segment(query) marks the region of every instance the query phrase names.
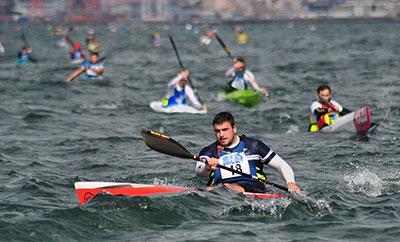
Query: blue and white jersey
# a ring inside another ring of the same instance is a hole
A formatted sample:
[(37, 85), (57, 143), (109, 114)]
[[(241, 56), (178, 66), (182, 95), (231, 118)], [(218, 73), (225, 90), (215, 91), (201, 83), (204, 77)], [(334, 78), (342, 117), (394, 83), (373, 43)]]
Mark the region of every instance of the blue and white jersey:
[(168, 100), (167, 104), (164, 106), (166, 107), (178, 105), (185, 105), (187, 104), (185, 90), (181, 88), (180, 89), (178, 85), (178, 87), (174, 89), (174, 93), (173, 96), (169, 97)]
[(83, 59), (84, 57), (81, 50), (79, 50), (71, 52), (71, 58), (72, 60), (79, 59)]
[[(215, 158), (219, 159), (219, 164), (257, 177), (261, 177), (265, 178), (265, 174), (263, 172), (263, 166), (268, 164), (276, 155), (272, 149), (259, 140), (242, 136), (241, 136), (238, 144), (232, 148), (223, 147), (216, 142), (202, 149), (198, 155), (202, 158)], [(218, 168), (209, 176), (212, 180), (211, 184), (228, 183), (236, 183), (240, 185), (255, 187), (259, 187), (260, 189), (264, 189), (264, 185), (262, 183), (248, 177), (222, 169)]]
[(23, 62), (27, 62), (31, 60), (31, 53), (26, 53), (18, 52), (18, 55), (17, 53), (19, 60), (19, 61)]
[(196, 96), (195, 97), (194, 92), (192, 88), (187, 84), (182, 88), (178, 84), (181, 78), (178, 74), (177, 76), (168, 83), (168, 90), (167, 94), (168, 98), (168, 103), (164, 106), (170, 106), (178, 104), (187, 104), (187, 99), (189, 99), (192, 105), (196, 108), (200, 109), (202, 106), (200, 102)]
[(233, 79), (230, 83), (231, 87), (235, 89), (241, 90), (242, 89), (246, 89), (250, 86), (255, 90), (260, 91), (261, 89), (254, 77), (253, 73), (248, 70), (243, 71), (245, 72), (237, 71), (233, 68), (230, 68), (225, 74), (226, 77), (229, 77)]
[(102, 76), (95, 71), (100, 70), (104, 69), (104, 63), (102, 62), (98, 62), (94, 64), (90, 61), (86, 61), (82, 64), (81, 68), (85, 70), (85, 77), (83, 77), (87, 79), (94, 78)]

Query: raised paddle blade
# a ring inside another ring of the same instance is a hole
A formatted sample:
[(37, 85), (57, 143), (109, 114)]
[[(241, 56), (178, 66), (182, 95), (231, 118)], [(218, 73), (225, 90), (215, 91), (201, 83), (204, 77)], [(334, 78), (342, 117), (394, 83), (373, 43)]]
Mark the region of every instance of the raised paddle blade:
[(154, 150), (165, 154), (188, 159), (197, 159), (196, 156), (192, 155), (187, 149), (177, 142), (168, 136), (154, 131), (142, 131), (142, 135), (144, 141), (148, 147)]

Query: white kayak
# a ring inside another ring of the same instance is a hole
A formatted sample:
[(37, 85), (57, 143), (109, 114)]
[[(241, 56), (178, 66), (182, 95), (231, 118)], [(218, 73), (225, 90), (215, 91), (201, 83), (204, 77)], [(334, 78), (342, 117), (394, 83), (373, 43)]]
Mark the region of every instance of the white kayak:
[(325, 127), (320, 130), (322, 132), (327, 132), (348, 131), (355, 132), (363, 134), (364, 133), (368, 132), (368, 131), (371, 127), (371, 108), (368, 106), (366, 106), (362, 108), (350, 113), (336, 119), (332, 125)]
[(85, 59), (83, 58), (77, 58), (79, 59), (74, 59), (70, 60), (70, 63), (73, 64), (82, 64), (83, 63)]
[(172, 106), (164, 107), (162, 106), (162, 102), (160, 101), (154, 101), (150, 103), (150, 105), (151, 109), (157, 112), (166, 113), (181, 113), (200, 114), (206, 114), (207, 112), (207, 110), (200, 110), (188, 105), (182, 105), (180, 104)]

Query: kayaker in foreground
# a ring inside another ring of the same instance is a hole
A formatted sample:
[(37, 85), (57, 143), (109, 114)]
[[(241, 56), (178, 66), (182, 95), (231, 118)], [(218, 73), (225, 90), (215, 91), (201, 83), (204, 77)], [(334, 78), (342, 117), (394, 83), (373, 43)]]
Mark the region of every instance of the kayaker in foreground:
[(268, 96), (268, 90), (265, 88), (261, 88), (258, 83), (255, 79), (253, 73), (246, 69), (246, 63), (244, 59), (242, 58), (235, 58), (234, 62), (233, 67), (228, 70), (225, 75), (227, 77), (231, 77), (232, 79), (228, 84), (225, 91), (229, 92), (237, 90), (248, 89), (250, 85), (254, 90), (259, 91), (263, 94), (267, 96)]
[(237, 128), (233, 116), (227, 112), (221, 112), (215, 116), (212, 124), (217, 141), (210, 145), (204, 148), (200, 152), (199, 157), (207, 160), (207, 163), (199, 161), (196, 165), (196, 174), (201, 177), (209, 177), (208, 186), (211, 187), (218, 184), (222, 184), (231, 189), (241, 192), (255, 192), (259, 193), (266, 192), (266, 187), (262, 182), (228, 171), (218, 168), (217, 164), (223, 165), (234, 169), (264, 179), (265, 175), (263, 171), (263, 166), (267, 165), (279, 172), (286, 182), (289, 189), (297, 194), (301, 193), (300, 188), (296, 185), (293, 171), (291, 167), (269, 147), (259, 140), (247, 137), (243, 135), (238, 137), (237, 132)]
[(334, 120), (341, 116), (345, 115), (351, 112), (350, 110), (345, 108), (336, 101), (332, 99), (332, 95), (331, 88), (327, 85), (323, 85), (318, 87), (317, 91), (318, 97), (318, 101), (313, 101), (310, 107), (310, 122), (309, 131), (316, 132), (323, 128), (323, 127), (328, 126), (333, 124)]
[(193, 89), (186, 83), (190, 73), (186, 70), (180, 72), (175, 78), (170, 81), (168, 85), (168, 89), (167, 98), (164, 99), (162, 106), (167, 107), (180, 104), (187, 105), (187, 97), (191, 103), (196, 109), (203, 110), (207, 110), (207, 105), (201, 103), (195, 95)]
[(104, 63), (99, 58), (99, 54), (94, 52), (90, 54), (90, 60), (85, 61), (79, 69), (75, 71), (67, 78), (67, 82), (69, 82), (73, 80), (79, 76), (83, 73), (84, 73), (83, 79), (86, 80), (90, 79), (101, 80), (102, 78), (102, 74), (104, 70)]

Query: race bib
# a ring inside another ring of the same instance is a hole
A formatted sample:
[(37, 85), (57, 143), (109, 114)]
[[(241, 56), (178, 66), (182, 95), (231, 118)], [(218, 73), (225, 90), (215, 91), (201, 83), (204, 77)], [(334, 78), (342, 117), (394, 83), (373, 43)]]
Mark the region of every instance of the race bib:
[(233, 88), (238, 89), (245, 89), (245, 85), (244, 82), (246, 82), (242, 79), (236, 78), (235, 79), (232, 83), (233, 84), (231, 84)]
[[(247, 159), (244, 154), (245, 153), (238, 153), (234, 152), (236, 153), (227, 154), (219, 158), (219, 164), (233, 169), (237, 171), (242, 172), (248, 174), (250, 174), (250, 170), (249, 163)], [(220, 169), (222, 179), (225, 179), (237, 177), (241, 176), (240, 174), (230, 171), (222, 169)]]

